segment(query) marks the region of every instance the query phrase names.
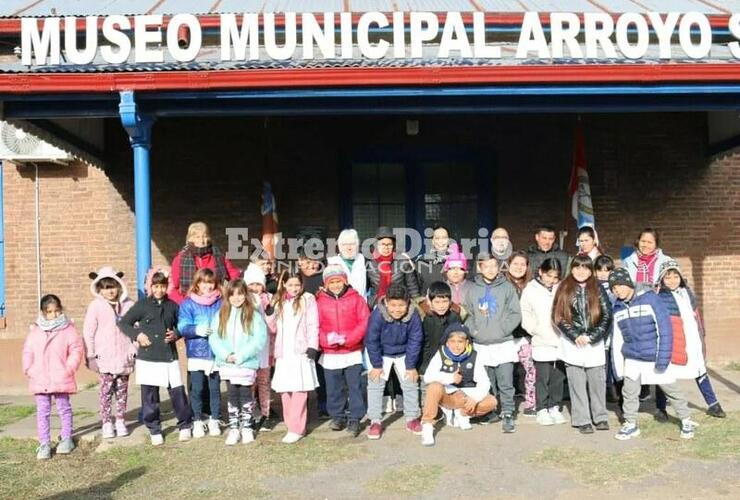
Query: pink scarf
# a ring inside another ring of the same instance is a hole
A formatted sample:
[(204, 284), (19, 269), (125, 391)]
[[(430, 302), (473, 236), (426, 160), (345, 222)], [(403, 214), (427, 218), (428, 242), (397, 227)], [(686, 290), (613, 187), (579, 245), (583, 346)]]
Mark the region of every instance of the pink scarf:
[(653, 280), (656, 261), (657, 263), (657, 251), (650, 254), (645, 255), (638, 253), (638, 258), (636, 278), (636, 284), (643, 283), (653, 284)]
[(189, 298), (199, 305), (208, 306), (212, 305), (215, 302), (221, 297), (221, 293), (217, 288), (207, 294), (203, 295), (192, 293), (189, 296)]

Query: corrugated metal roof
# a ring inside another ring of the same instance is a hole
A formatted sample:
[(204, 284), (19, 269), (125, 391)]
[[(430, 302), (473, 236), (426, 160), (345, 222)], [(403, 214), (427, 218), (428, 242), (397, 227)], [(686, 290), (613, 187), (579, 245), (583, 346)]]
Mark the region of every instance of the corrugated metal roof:
[[(664, 65), (678, 63), (690, 63), (699, 66), (706, 64), (740, 64), (731, 54), (727, 45), (716, 44), (712, 46), (710, 54), (707, 58), (698, 61), (684, 57), (676, 57), (671, 60), (660, 60), (658, 45), (651, 45), (644, 58), (639, 60), (617, 59), (515, 59), (516, 44), (509, 42), (502, 42), (494, 44), (501, 47), (502, 57), (498, 59), (481, 59), (456, 57), (437, 59), (438, 45), (428, 44), (423, 47), (423, 57), (416, 59), (396, 59), (387, 54), (386, 58), (375, 60), (357, 58), (351, 59), (322, 59), (308, 60), (298, 59), (282, 61), (270, 59), (261, 47), (260, 59), (251, 61), (220, 61), (220, 50), (212, 48), (203, 48), (194, 62), (184, 63), (175, 61), (166, 53), (164, 63), (140, 63), (108, 64), (98, 55), (95, 61), (88, 65), (77, 65), (66, 63), (53, 66), (25, 67), (18, 61), (0, 63), (0, 73), (85, 73), (189, 71), (251, 69), (344, 68), (361, 67), (429, 67), (470, 66), (573, 65), (600, 65), (623, 64), (646, 65)], [(683, 54), (680, 45), (673, 45), (672, 54)]]
[(527, 11), (552, 12), (608, 12), (612, 13), (656, 11), (660, 12), (677, 11), (683, 12), (696, 11), (711, 15), (718, 15), (740, 11), (740, 0), (614, 0), (1, 0), (0, 5), (0, 17), (45, 16), (75, 16), (119, 14), (132, 15), (152, 13), (163, 14), (187, 13), (198, 14), (208, 14), (254, 12), (340, 12), (346, 9), (355, 12), (379, 11), (388, 12), (396, 10), (442, 12), (447, 11), (473, 12), (481, 8), (487, 12), (506, 13), (519, 13)]

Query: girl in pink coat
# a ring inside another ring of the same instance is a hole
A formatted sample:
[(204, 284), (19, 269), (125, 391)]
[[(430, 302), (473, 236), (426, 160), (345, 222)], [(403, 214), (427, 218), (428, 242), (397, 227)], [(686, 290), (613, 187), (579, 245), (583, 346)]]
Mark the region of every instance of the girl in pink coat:
[[(125, 415), (127, 404), (129, 375), (133, 372), (136, 350), (135, 344), (117, 327), (118, 320), (135, 304), (128, 296), (127, 288), (122, 279), (123, 274), (110, 267), (103, 267), (97, 273), (93, 272), (89, 275), (92, 280), (90, 291), (95, 298), (88, 306), (83, 329), (87, 367), (98, 374), (100, 378), (100, 391), (99, 401), (102, 426), (102, 437), (106, 439), (129, 435), (125, 423)], [(115, 429), (113, 422), (111, 397), (115, 402)]]
[(75, 448), (72, 439), (73, 418), (69, 395), (77, 392), (75, 373), (81, 364), (84, 352), (82, 340), (71, 321), (64, 315), (60, 299), (55, 295), (50, 294), (42, 297), (40, 304), (41, 313), (27, 336), (23, 349), (22, 364), (24, 374), (28, 377), (30, 391), (36, 396), (37, 414), (37, 427), (40, 445), (37, 451), (37, 459), (47, 459), (51, 457), (50, 420), (52, 397), (56, 400), (57, 409), (61, 420), (61, 440), (56, 449), (56, 454), (68, 454)]

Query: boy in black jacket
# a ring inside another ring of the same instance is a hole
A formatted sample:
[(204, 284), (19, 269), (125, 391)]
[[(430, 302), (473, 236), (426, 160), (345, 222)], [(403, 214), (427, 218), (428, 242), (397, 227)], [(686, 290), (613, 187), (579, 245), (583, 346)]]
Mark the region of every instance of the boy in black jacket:
[[(451, 309), (452, 302), (451, 298), (452, 294), (449, 285), (439, 280), (430, 284), (427, 294), (427, 299), (431, 312), (425, 316), (422, 323), (422, 327), (424, 334), (424, 341), (420, 358), (419, 374), (423, 376), (430, 361), (438, 350), (445, 331), (448, 326), (453, 324), (462, 323), (460, 316)], [(426, 397), (426, 384), (421, 384), (422, 408)]]
[(161, 428), (159, 387), (167, 387), (178, 421), (179, 441), (190, 440), (192, 419), (189, 405), (182, 381), (175, 342), (180, 337), (176, 330), (178, 305), (166, 297), (168, 278), (163, 272), (157, 272), (153, 274), (150, 288), (152, 295), (140, 300), (121, 318), (119, 324), (120, 330), (139, 345), (135, 367), (137, 384), (141, 385), (142, 415), (144, 423), (150, 432), (152, 445), (160, 445), (164, 442)]

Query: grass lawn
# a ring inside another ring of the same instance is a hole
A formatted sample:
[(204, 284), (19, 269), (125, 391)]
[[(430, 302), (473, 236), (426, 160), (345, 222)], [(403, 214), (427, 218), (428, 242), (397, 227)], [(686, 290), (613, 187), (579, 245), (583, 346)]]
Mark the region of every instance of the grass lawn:
[(633, 440), (641, 446), (635, 447), (631, 442), (625, 443), (625, 450), (621, 453), (580, 450), (573, 448), (547, 448), (537, 453), (530, 461), (568, 472), (575, 480), (587, 484), (610, 485), (623, 482), (640, 480), (652, 474), (674, 461), (680, 459), (714, 460), (740, 458), (740, 412), (733, 412), (725, 419), (719, 419), (703, 415), (692, 418), (700, 424), (693, 439), (687, 440), (679, 438), (679, 428), (676, 422), (661, 424), (648, 417), (641, 415), (640, 425), (641, 435)]
[(0, 428), (24, 418), (35, 413), (35, 406), (27, 405), (0, 404)]
[(432, 490), (436, 487), (441, 475), (443, 472), (443, 467), (438, 465), (414, 464), (416, 465), (406, 465), (397, 467), (366, 483), (364, 488), (369, 492), (381, 496), (386, 496), (391, 492), (395, 495), (402, 497), (405, 496), (417, 496), (421, 493)]
[(263, 498), (271, 496), (261, 481), (268, 477), (288, 478), (320, 470), (361, 457), (363, 452), (359, 446), (348, 445), (345, 441), (307, 438), (292, 447), (279, 442), (281, 435), (260, 436), (254, 444), (225, 447), (222, 439), (206, 439), (195, 442), (176, 443), (176, 434), (170, 434), (165, 445), (157, 448), (146, 445), (116, 448), (100, 453), (94, 452), (93, 445), (84, 443), (69, 456), (54, 456), (50, 461), (37, 461), (35, 455), (36, 441), (0, 438), (0, 498), (25, 498), (40, 497), (60, 499), (109, 498), (113, 497), (140, 498), (202, 498), (210, 496), (233, 496), (237, 498)]

